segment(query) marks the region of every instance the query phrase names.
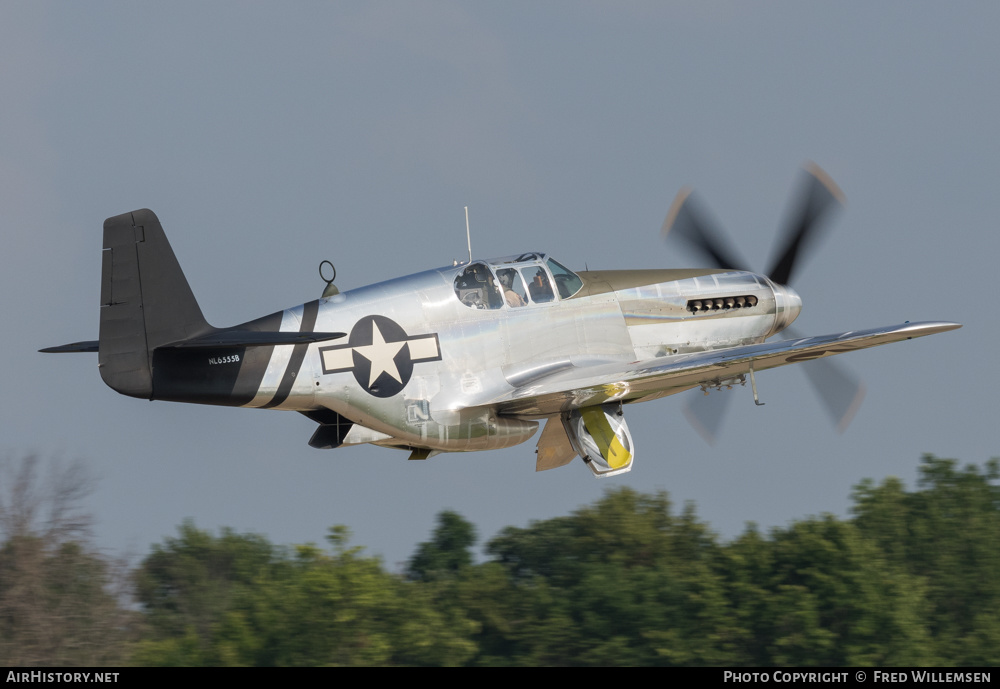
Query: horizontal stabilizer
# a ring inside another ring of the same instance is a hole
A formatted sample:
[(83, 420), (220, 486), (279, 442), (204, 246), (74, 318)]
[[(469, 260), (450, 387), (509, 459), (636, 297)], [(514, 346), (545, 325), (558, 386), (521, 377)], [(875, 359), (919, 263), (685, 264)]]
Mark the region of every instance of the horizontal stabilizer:
[(201, 337), (169, 344), (163, 346), (171, 348), (213, 348), (233, 346), (247, 347), (273, 345), (286, 345), (305, 344), (344, 338), (346, 333), (338, 332), (285, 332), (281, 331), (267, 332), (244, 330), (220, 330)]
[(99, 351), (99, 341), (81, 341), (60, 346), (44, 348), (37, 351), (44, 353), (60, 353), (83, 352), (91, 352), (95, 353)]
[[(267, 332), (243, 330), (222, 330), (205, 336), (170, 344), (164, 346), (171, 348), (214, 348), (234, 346), (243, 347), (304, 344), (328, 341), (343, 338), (347, 334), (340, 332)], [(40, 353), (99, 352), (99, 341), (82, 341), (59, 346), (40, 349)]]

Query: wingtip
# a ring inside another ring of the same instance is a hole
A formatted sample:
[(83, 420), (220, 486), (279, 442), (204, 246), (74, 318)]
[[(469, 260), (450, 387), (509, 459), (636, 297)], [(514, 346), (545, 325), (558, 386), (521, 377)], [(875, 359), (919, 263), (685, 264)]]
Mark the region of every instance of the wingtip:
[(923, 322), (907, 322), (903, 324), (902, 329), (908, 331), (913, 331), (912, 337), (918, 337), (945, 332), (958, 329), (964, 326), (960, 323), (947, 321), (927, 321)]

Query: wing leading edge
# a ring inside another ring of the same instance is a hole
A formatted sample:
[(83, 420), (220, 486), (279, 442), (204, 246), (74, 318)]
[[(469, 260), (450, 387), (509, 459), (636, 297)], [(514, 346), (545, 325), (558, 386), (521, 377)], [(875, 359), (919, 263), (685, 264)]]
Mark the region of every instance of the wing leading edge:
[(643, 401), (673, 394), (705, 384), (711, 384), (748, 374), (752, 367), (755, 372), (843, 353), (953, 330), (962, 326), (958, 323), (935, 321), (904, 324), (893, 326), (664, 357), (624, 364), (612, 363), (592, 367), (567, 369), (518, 388), (484, 404), (494, 405), (504, 415), (546, 416), (570, 409), (586, 407), (618, 400), (624, 402)]

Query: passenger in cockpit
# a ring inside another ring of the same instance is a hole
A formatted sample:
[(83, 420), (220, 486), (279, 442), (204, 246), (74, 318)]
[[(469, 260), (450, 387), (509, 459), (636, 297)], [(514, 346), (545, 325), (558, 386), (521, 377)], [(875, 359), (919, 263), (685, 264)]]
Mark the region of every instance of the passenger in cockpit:
[(515, 270), (511, 268), (498, 270), (498, 276), (504, 291), (504, 295), (507, 305), (511, 307), (520, 307), (526, 305), (526, 294), (518, 294), (513, 287), (515, 279), (523, 293), (523, 284), (520, 279)]

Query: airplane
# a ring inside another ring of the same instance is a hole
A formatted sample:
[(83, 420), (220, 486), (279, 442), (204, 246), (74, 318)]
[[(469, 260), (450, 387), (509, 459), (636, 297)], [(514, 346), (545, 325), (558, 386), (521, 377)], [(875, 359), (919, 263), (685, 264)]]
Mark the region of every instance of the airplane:
[[(409, 459), (426, 459), (439, 453), (493, 450), (525, 443), (545, 424), (536, 446), (536, 471), (564, 466), (579, 456), (599, 479), (632, 469), (635, 450), (623, 407), (695, 389), (707, 393), (751, 381), (755, 403), (759, 404), (755, 373), (787, 364), (822, 361), (825, 357), (956, 329), (961, 324), (943, 321), (919, 322), (819, 336), (766, 341), (789, 327), (802, 310), (802, 298), (788, 285), (804, 248), (816, 240), (823, 216), (842, 201), (840, 191), (820, 168), (807, 167), (801, 205), (787, 228), (776, 261), (764, 275), (747, 270), (708, 221), (687, 189), (679, 193), (663, 226), (664, 235), (681, 237), (715, 264), (713, 268), (573, 271), (545, 253), (533, 251), (485, 260), (470, 260), (343, 292), (320, 269), (327, 286), (321, 298), (232, 327), (216, 328), (207, 323), (155, 214), (146, 208), (108, 218), (104, 223), (99, 339), (46, 348), (42, 352), (97, 352), (100, 376), (115, 392), (142, 399), (297, 411), (318, 424), (308, 444), (322, 450), (370, 443), (409, 451)], [(846, 376), (828, 369), (824, 391), (848, 390), (828, 405), (838, 418), (847, 419), (861, 398)], [(709, 407), (701, 414), (713, 425), (722, 413)]]

